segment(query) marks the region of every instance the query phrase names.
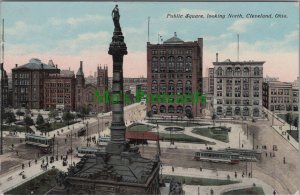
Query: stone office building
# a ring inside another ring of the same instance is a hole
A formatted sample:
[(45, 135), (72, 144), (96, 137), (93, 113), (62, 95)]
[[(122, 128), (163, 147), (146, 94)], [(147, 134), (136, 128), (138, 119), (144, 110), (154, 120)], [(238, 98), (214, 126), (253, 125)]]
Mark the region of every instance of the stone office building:
[(20, 66), (16, 65), (16, 67), (12, 69), (12, 77), (13, 99), (13, 107), (18, 108), (23, 107), (29, 109), (43, 109), (44, 105), (44, 83), (46, 78), (51, 74), (57, 74), (61, 71), (53, 63), (52, 61), (49, 61), (49, 64), (42, 63), (40, 59), (32, 58), (29, 62), (25, 64)]
[(214, 68), (214, 97), (213, 104), (214, 112), (217, 116), (221, 117), (248, 118), (257, 118), (262, 116), (261, 112), (262, 100), (263, 69), (263, 64), (266, 62), (260, 61), (231, 61), (228, 59), (223, 62), (217, 62), (219, 61), (213, 62)]
[(299, 89), (296, 87), (292, 86), (292, 83), (276, 81), (269, 81), (271, 82), (267, 82), (263, 83), (263, 106), (270, 110), (271, 111), (276, 113), (281, 112), (289, 112), (293, 111), (296, 112), (298, 111), (298, 107)]
[[(147, 43), (147, 85), (148, 87), (147, 92), (148, 96), (166, 94), (171, 95), (174, 97), (180, 97), (177, 95), (196, 94), (194, 93), (202, 94), (202, 79), (203, 57), (203, 39), (199, 37), (197, 41), (189, 42), (185, 42), (176, 36), (175, 32), (173, 37), (163, 42), (163, 44), (155, 44)], [(152, 114), (165, 115), (184, 116), (190, 112), (195, 116), (200, 116), (202, 111), (200, 104), (200, 100), (198, 103), (193, 103), (191, 99), (179, 102), (176, 98), (171, 98), (170, 97), (168, 101), (162, 101), (159, 99), (148, 101), (147, 106), (148, 111), (152, 110)]]

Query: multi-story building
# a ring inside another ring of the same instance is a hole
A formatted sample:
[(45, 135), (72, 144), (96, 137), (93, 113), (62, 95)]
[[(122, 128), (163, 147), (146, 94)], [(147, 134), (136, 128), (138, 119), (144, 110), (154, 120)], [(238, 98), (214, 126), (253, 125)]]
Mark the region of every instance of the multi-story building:
[(208, 71), (208, 94), (212, 94), (213, 96), (214, 90), (214, 68), (209, 68)]
[(299, 111), (298, 110), (298, 97), (299, 91), (297, 87), (292, 87), (292, 83), (276, 81), (271, 81), (263, 83), (263, 106), (270, 110), (271, 111), (276, 113), (281, 112)]
[(262, 94), (263, 72), (263, 64), (266, 62), (260, 61), (231, 61), (228, 59), (223, 62), (217, 62), (219, 61), (213, 62), (214, 68), (214, 97), (213, 104), (214, 112), (217, 116), (222, 117), (233, 117), (237, 118), (241, 117), (246, 118), (252, 118), (261, 117), (262, 107)]
[[(163, 42), (163, 44), (153, 44), (147, 43), (147, 94), (153, 96), (159, 96), (167, 94), (170, 98), (166, 101), (161, 98), (151, 99), (147, 104), (147, 110), (152, 110), (153, 114), (156, 114), (184, 116), (188, 113), (192, 113), (195, 116), (200, 116), (202, 111), (200, 104), (200, 100), (197, 104), (193, 99), (188, 97), (189, 96), (197, 93), (202, 95), (202, 79), (203, 57), (203, 39), (199, 37), (197, 41), (189, 42), (185, 42), (177, 37), (176, 32), (173, 37)], [(183, 96), (186, 96), (183, 101), (179, 101)]]
[(9, 104), (9, 98), (8, 100), (9, 93), (8, 80), (8, 76), (5, 70), (4, 71), (3, 63), (1, 63), (0, 66), (1, 71), (2, 75), (1, 80), (1, 103), (2, 108), (6, 108)]
[(209, 85), (208, 87), (209, 81), (208, 83), (209, 78), (207, 77), (203, 77), (202, 82), (202, 92), (205, 94), (209, 93), (208, 92), (208, 91)]
[(65, 109), (74, 110), (75, 108), (75, 77), (74, 72), (66, 70), (62, 70), (60, 74), (50, 74), (45, 78), (44, 85), (44, 109), (61, 109), (61, 110)]
[[(128, 78), (124, 77), (123, 80), (124, 84), (123, 89), (125, 92), (130, 90), (132, 94), (136, 95), (135, 94), (137, 85), (141, 85), (146, 86), (142, 88), (145, 89), (146, 89), (147, 83), (147, 78), (142, 77), (138, 78)], [(110, 77), (109, 76), (108, 81), (109, 90), (111, 90), (112, 86), (112, 77)], [(147, 91), (148, 90), (144, 91), (146, 93)]]
[(13, 107), (16, 108), (24, 107), (30, 109), (42, 109), (44, 106), (44, 82), (46, 77), (50, 74), (55, 74), (61, 72), (54, 64), (49, 61), (49, 64), (42, 63), (40, 59), (33, 58), (26, 64), (19, 66), (16, 63), (16, 67), (12, 69), (12, 77), (13, 99)]
[[(76, 89), (75, 106), (76, 110), (77, 110), (83, 107), (90, 108), (88, 109), (92, 112), (108, 112), (110, 108), (109, 103), (106, 99), (105, 97), (105, 93), (103, 92), (107, 91), (108, 87), (108, 71), (107, 67), (103, 67), (97, 68), (97, 82), (96, 84), (92, 83), (88, 83), (88, 84), (85, 83), (85, 79), (83, 71), (83, 64), (81, 60), (80, 62), (80, 68), (79, 68), (77, 73), (76, 74), (76, 83), (75, 87)], [(101, 102), (99, 99), (100, 98), (96, 96), (96, 92), (100, 92), (99, 93), (103, 98)]]
[(277, 77), (269, 77), (267, 74), (266, 77), (263, 78), (263, 82), (266, 83), (264, 82), (278, 81), (279, 81), (279, 78)]

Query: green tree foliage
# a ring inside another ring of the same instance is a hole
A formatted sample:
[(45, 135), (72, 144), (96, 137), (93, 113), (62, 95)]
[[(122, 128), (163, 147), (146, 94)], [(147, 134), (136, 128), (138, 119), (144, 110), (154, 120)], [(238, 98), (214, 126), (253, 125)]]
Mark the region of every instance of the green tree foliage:
[(19, 110), (17, 110), (16, 115), (18, 115), (19, 116), (19, 120), (20, 120), (20, 116), (23, 116), (25, 115), (25, 113)]
[(6, 111), (3, 115), (3, 118), (6, 122), (7, 123), (10, 125), (12, 123), (16, 121), (16, 117), (14, 113), (10, 111), (7, 112)]
[(58, 115), (58, 111), (56, 110), (51, 110), (48, 115), (49, 117), (50, 118), (55, 119)]
[(37, 125), (41, 125), (45, 123), (43, 116), (40, 114), (38, 114), (36, 122)]
[(62, 119), (69, 124), (69, 121), (73, 120), (75, 117), (72, 113), (69, 112), (71, 111), (67, 111), (63, 113)]
[(29, 116), (26, 116), (24, 119), (24, 121), (26, 125), (26, 126), (30, 126), (34, 124), (34, 123), (33, 119)]

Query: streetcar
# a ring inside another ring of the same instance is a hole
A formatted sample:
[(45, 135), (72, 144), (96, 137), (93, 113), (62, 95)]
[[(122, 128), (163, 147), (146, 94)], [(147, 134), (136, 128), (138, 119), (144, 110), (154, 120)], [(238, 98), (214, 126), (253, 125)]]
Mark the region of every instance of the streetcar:
[(86, 128), (81, 128), (82, 129), (78, 130), (77, 134), (79, 138), (79, 136), (84, 136), (86, 133)]
[(82, 147), (78, 147), (77, 150), (77, 154), (76, 156), (80, 158), (84, 157), (82, 156), (87, 156), (94, 157), (97, 152), (101, 150), (100, 149), (95, 147), (90, 147), (80, 146)]
[(41, 136), (33, 134), (25, 134), (25, 142), (26, 144), (35, 146), (39, 147), (42, 152), (45, 153), (50, 153), (52, 152), (52, 148), (54, 143), (54, 139), (53, 137), (51, 138), (43, 136)]
[(98, 139), (98, 145), (100, 146), (104, 146), (108, 144), (108, 142), (112, 141), (111, 140), (111, 137), (109, 136), (100, 136)]
[(240, 155), (240, 160), (245, 161), (256, 161), (261, 158), (261, 156), (262, 152), (257, 150), (246, 149), (230, 148), (226, 148), (225, 150), (223, 149), (219, 151), (226, 151), (230, 152), (237, 153)]
[(219, 162), (233, 164), (237, 164), (240, 162), (239, 155), (239, 154), (231, 152), (226, 151), (222, 151), (216, 150), (218, 151), (208, 150), (200, 150), (199, 152), (195, 152), (194, 159), (197, 160), (212, 162)]

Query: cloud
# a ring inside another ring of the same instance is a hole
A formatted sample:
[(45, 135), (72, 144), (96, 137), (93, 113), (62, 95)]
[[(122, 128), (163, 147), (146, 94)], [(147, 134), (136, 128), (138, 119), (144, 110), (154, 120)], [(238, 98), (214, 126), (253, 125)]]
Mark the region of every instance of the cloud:
[(75, 26), (83, 23), (90, 22), (99, 22), (107, 19), (107, 17), (98, 15), (85, 15), (81, 17), (71, 17), (62, 19), (60, 18), (56, 18), (54, 17), (49, 19), (50, 24), (55, 25), (53, 26), (66, 25)]
[(5, 29), (5, 33), (7, 33), (7, 35), (17, 36), (21, 36), (25, 34), (25, 33), (32, 32), (41, 32), (41, 27), (37, 25), (30, 24), (30, 25), (25, 23), (24, 21), (19, 20), (11, 27), (9, 27)]
[(253, 24), (253, 20), (249, 19), (243, 19), (235, 21), (232, 25), (227, 28), (227, 30), (235, 32), (245, 32), (247, 27), (252, 24)]

